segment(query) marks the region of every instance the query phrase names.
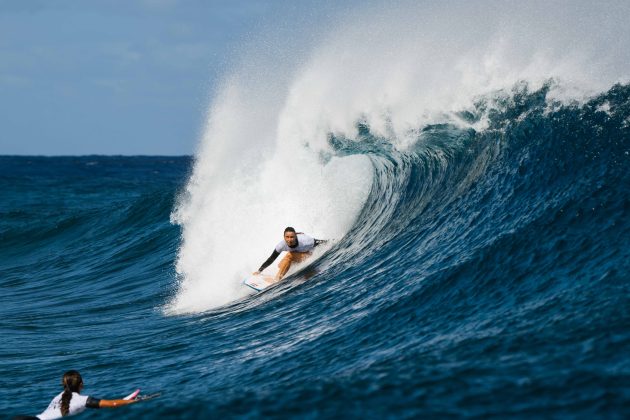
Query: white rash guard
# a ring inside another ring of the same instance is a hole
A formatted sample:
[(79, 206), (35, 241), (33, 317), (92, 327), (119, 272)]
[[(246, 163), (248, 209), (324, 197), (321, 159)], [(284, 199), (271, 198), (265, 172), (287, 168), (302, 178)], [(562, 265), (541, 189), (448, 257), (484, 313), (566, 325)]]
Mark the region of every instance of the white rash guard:
[(302, 233), (297, 233), (297, 240), (298, 244), (294, 247), (289, 247), (284, 240), (283, 240), (276, 245), (275, 250), (276, 252), (280, 253), (284, 251), (289, 252), (308, 252), (312, 251), (315, 245), (315, 239), (307, 235)]
[(315, 239), (303, 233), (297, 233), (297, 238), (298, 244), (294, 247), (289, 247), (284, 240), (278, 243), (270, 257), (261, 265), (258, 271), (261, 272), (275, 261), (275, 260), (283, 251), (292, 252), (311, 252), (314, 248), (320, 244), (328, 242), (326, 240), (321, 240)]
[[(73, 392), (70, 400), (68, 416), (79, 414), (85, 410), (88, 406), (97, 408), (99, 400), (88, 396), (84, 396), (77, 393)], [(46, 410), (37, 416), (41, 420), (49, 420), (62, 418), (61, 407), (62, 392), (52, 400)]]

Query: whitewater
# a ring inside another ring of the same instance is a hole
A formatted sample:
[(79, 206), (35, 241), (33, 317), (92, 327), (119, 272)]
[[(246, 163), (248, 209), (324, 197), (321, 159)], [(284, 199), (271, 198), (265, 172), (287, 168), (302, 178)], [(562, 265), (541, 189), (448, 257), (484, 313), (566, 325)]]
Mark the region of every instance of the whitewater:
[[(336, 9), (324, 22), (295, 19), (252, 35), (230, 59), (221, 82), (213, 91), (198, 149), (192, 157), (0, 157), (2, 310), (3, 328), (0, 413), (40, 413), (55, 392), (62, 371), (78, 368), (90, 385), (89, 395), (127, 394), (137, 386), (164, 394), (161, 398), (98, 416), (189, 418), (212, 417), (519, 417), (624, 418), (630, 414), (630, 285), (628, 274), (630, 255), (630, 62), (627, 2), (481, 3), (370, 3), (357, 10)], [(240, 283), (268, 257), (286, 225), (331, 242), (271, 290), (257, 294)]]
[[(602, 10), (585, 20), (588, 7), (564, 4), (551, 10), (538, 4), (519, 5), (483, 2), (446, 8), (424, 5), (409, 13), (410, 4), (396, 8), (373, 6), (364, 11), (342, 16), (308, 52), (274, 51), (253, 52), (247, 49), (242, 65), (230, 73), (214, 98), (191, 178), (171, 220), (183, 226), (183, 241), (176, 268), (182, 279), (180, 292), (170, 308), (176, 313), (214, 308), (244, 296), (237, 280), (257, 266), (267, 250), (276, 243), (284, 226), (293, 225), (320, 237), (340, 239), (350, 230), (373, 182), (369, 153), (347, 153), (342, 157), (331, 148), (329, 136), (341, 136), (361, 142), (357, 137), (357, 124), (364, 124), (394, 150), (403, 154), (421, 142), (417, 132), (430, 125), (446, 123), (482, 131), (488, 127), (487, 114), (468, 121), (460, 113), (474, 112), (477, 101), (488, 101), (488, 113), (496, 106), (493, 102), (522, 85), (533, 91), (549, 85), (550, 104), (584, 99), (628, 78), (628, 57), (623, 45), (630, 37), (626, 25), (608, 21), (610, 10)], [(225, 238), (247, 237), (247, 248)]]

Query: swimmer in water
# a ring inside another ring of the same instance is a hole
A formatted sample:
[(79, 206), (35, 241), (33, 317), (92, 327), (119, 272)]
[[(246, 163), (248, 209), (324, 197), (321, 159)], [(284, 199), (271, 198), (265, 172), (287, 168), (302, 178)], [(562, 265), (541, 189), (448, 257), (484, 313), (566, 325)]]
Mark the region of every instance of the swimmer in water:
[[(75, 370), (70, 370), (63, 375), (62, 384), (64, 391), (57, 395), (50, 403), (47, 409), (37, 416), (17, 416), (13, 418), (17, 420), (35, 419), (44, 420), (58, 419), (66, 416), (70, 416), (78, 414), (82, 412), (87, 408), (113, 408), (138, 402), (139, 398), (110, 400), (100, 399), (90, 396), (79, 395), (83, 388), (83, 381), (79, 372)], [(136, 398), (137, 392), (131, 395)]]

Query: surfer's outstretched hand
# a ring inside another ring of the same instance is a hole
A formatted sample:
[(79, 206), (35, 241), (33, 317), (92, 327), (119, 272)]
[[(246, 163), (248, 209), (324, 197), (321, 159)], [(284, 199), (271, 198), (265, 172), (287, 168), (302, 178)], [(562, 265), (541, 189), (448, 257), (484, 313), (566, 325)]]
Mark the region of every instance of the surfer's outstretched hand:
[(260, 275), (261, 274), (260, 271), (256, 271), (251, 274), (255, 275)]

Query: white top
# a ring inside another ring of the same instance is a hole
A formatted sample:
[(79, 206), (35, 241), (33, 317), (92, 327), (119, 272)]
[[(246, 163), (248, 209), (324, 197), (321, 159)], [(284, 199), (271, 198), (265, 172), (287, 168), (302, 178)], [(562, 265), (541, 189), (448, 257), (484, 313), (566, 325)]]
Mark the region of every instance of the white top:
[[(61, 401), (63, 392), (62, 392), (52, 400), (46, 410), (37, 416), (41, 420), (45, 420), (58, 419), (63, 417), (61, 411)], [(70, 400), (68, 416), (82, 413), (86, 408), (86, 403), (89, 397), (73, 392)]]
[(291, 252), (309, 252), (313, 250), (315, 241), (314, 238), (302, 233), (298, 233), (297, 236), (298, 243), (296, 247), (289, 247), (284, 240), (280, 242), (276, 245), (275, 250), (279, 253), (284, 251)]

